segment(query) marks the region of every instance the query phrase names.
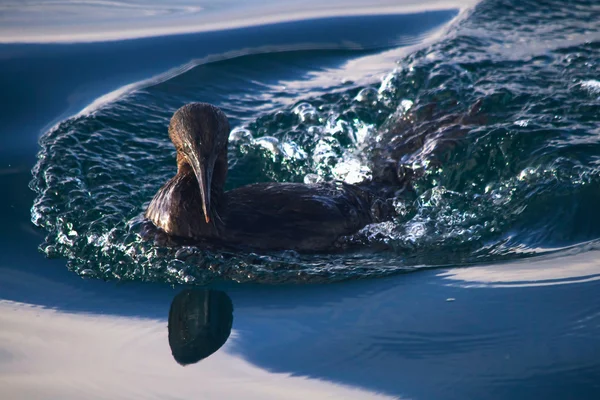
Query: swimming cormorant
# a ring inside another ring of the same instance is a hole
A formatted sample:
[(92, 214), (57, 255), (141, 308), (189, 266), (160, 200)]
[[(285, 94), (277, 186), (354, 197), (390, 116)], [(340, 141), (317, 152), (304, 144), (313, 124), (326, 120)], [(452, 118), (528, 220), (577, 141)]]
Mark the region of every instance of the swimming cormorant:
[(228, 168), (227, 151), (230, 128), (227, 117), (218, 107), (205, 103), (191, 103), (182, 107), (174, 113), (169, 126), (169, 136), (177, 151), (177, 174), (164, 185), (153, 198), (145, 215), (153, 224), (172, 236), (205, 241), (206, 240), (253, 249), (287, 249), (303, 251), (321, 251), (334, 248), (340, 237), (353, 234), (368, 224), (391, 218), (393, 211), (379, 195), (367, 186), (361, 187), (341, 182), (311, 184), (291, 183), (257, 183), (224, 192)]

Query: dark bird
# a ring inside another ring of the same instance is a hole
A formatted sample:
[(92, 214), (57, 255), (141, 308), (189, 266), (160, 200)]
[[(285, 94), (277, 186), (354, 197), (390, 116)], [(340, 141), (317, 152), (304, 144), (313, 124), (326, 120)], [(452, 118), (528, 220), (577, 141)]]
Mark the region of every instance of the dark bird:
[(211, 241), (254, 249), (289, 249), (303, 251), (322, 251), (334, 248), (339, 238), (355, 233), (368, 224), (391, 218), (393, 213), (385, 201), (367, 185), (363, 187), (339, 182), (312, 184), (288, 183), (257, 183), (224, 192), (228, 168), (227, 151), (230, 126), (226, 116), (219, 108), (205, 103), (190, 103), (177, 110), (170, 121), (169, 136), (177, 151), (177, 174), (164, 185), (153, 198), (145, 215), (156, 226), (172, 236), (203, 241)]

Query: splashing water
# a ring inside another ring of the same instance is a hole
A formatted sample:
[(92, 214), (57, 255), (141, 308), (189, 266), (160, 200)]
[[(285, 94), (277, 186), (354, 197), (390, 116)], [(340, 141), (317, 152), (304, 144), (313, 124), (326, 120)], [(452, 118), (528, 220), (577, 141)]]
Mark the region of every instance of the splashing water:
[[(600, 212), (596, 206), (600, 193), (600, 99), (598, 95), (598, 67), (600, 60), (600, 8), (589, 0), (568, 5), (551, 0), (542, 8), (530, 2), (484, 1), (439, 41), (399, 61), (396, 69), (375, 85), (361, 86), (345, 83), (326, 93), (257, 115), (250, 111), (263, 106), (265, 97), (292, 98), (278, 83), (259, 85), (247, 78), (242, 94), (215, 99), (236, 126), (231, 134), (229, 188), (260, 181), (316, 182), (337, 179), (352, 183), (373, 177), (383, 171), (382, 162), (390, 160), (410, 183), (395, 199), (397, 220), (367, 226), (347, 241), (360, 249), (345, 254), (303, 255), (292, 252), (245, 254), (190, 246), (168, 247), (142, 240), (139, 232), (147, 223), (140, 217), (157, 189), (175, 173), (174, 150), (165, 132), (170, 116), (181, 105), (231, 82), (232, 76), (272, 57), (284, 62), (310, 57), (311, 51), (280, 55), (249, 56), (198, 67), (109, 103), (96, 111), (65, 120), (43, 136), (31, 187), (38, 194), (32, 209), (32, 221), (48, 232), (41, 249), (49, 256), (67, 257), (69, 268), (82, 275), (106, 278), (205, 283), (213, 279), (267, 282), (327, 281), (380, 275), (442, 265), (461, 265), (543, 254), (600, 238)], [(219, 70), (224, 75), (208, 85), (205, 74)]]

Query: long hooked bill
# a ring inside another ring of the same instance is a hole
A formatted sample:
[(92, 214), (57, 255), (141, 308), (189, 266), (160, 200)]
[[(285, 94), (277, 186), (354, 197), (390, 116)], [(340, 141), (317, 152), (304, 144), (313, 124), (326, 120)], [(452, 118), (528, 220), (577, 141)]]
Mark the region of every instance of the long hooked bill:
[(192, 157), (188, 157), (198, 182), (201, 196), (202, 206), (206, 223), (210, 223), (210, 192), (213, 169), (214, 167), (205, 159), (201, 160), (195, 155)]

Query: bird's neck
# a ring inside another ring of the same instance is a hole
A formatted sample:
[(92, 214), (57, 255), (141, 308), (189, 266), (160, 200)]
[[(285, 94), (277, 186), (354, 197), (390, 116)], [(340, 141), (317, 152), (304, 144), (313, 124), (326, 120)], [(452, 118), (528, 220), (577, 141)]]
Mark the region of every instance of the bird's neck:
[[(218, 212), (219, 206), (224, 202), (220, 201), (223, 197), (227, 174), (228, 169), (227, 152), (223, 151), (217, 158), (213, 171), (210, 190), (210, 196), (211, 208), (213, 212)], [(189, 176), (193, 177), (193, 180), (197, 182), (196, 177), (192, 168), (183, 154), (179, 152), (177, 154), (177, 169), (178, 167), (177, 175), (184, 176)]]

